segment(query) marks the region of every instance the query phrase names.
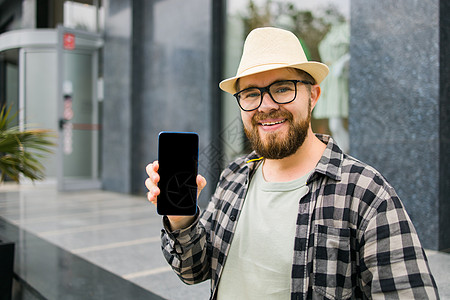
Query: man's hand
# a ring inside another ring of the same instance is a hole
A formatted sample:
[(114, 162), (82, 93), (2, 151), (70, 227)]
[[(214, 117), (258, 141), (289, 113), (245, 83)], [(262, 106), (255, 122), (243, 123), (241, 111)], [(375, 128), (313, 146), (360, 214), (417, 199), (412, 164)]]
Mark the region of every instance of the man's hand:
[[(160, 193), (160, 189), (157, 185), (160, 179), (158, 172), (159, 166), (158, 161), (154, 161), (154, 162), (147, 165), (146, 170), (148, 177), (145, 182), (146, 187), (149, 191), (147, 195), (148, 200), (156, 206), (157, 202), (157, 198)], [(167, 216), (170, 222), (171, 228), (173, 230), (181, 229), (186, 228), (190, 226), (194, 220), (194, 216)], [(202, 189), (207, 185), (206, 179), (202, 175), (197, 175), (196, 181), (197, 183), (197, 199)]]

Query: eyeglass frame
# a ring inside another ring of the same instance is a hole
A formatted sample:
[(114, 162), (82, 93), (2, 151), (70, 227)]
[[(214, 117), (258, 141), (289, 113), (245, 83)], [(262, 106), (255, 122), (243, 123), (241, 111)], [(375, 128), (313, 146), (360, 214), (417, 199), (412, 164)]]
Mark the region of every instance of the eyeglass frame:
[[(314, 83), (308, 81), (302, 80), (278, 80), (280, 81), (276, 81), (265, 87), (250, 87), (242, 90), (232, 95), (236, 98), (236, 99), (241, 110), (248, 112), (251, 111), (258, 109), (262, 104), (265, 91), (269, 95), (274, 102), (278, 104), (287, 104), (292, 102), (296, 99), (297, 95), (297, 84), (300, 83), (312, 85), (314, 85)], [(286, 82), (284, 81), (293, 82), (295, 85), (295, 91), (293, 99), (287, 102), (280, 102), (276, 101), (270, 92), (270, 87), (275, 84), (282, 82)], [(251, 109), (248, 110), (243, 108), (241, 105), (238, 97), (240, 93), (250, 89), (257, 89), (260, 91), (261, 95), (260, 101), (259, 105), (255, 108)]]

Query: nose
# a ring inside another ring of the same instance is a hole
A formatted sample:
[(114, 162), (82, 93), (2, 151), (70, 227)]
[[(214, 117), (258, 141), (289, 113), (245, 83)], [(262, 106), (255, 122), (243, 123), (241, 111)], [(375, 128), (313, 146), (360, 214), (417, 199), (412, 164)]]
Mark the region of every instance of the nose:
[(262, 102), (258, 110), (262, 112), (268, 112), (272, 110), (276, 110), (279, 108), (279, 104), (275, 103), (268, 92), (269, 91), (265, 91), (262, 96)]

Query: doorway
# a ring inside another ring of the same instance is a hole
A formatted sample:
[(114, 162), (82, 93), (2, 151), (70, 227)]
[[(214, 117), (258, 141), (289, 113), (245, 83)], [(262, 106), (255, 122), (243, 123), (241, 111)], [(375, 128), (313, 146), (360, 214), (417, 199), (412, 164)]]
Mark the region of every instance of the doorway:
[(98, 35), (92, 33), (59, 27), (58, 32), (58, 112), (59, 118), (58, 122), (59, 128), (58, 186), (59, 190), (74, 190), (101, 188), (100, 171), (100, 139), (101, 133), (99, 97), (98, 93), (99, 73), (99, 50), (102, 45), (102, 41)]
[(100, 163), (101, 112), (98, 93), (99, 73), (99, 53), (103, 44), (101, 37), (97, 34), (65, 28), (61, 26), (55, 29), (16, 30), (0, 35), (0, 55), (3, 59), (1, 66), (5, 75), (1, 77), (1, 83), (8, 95), (7, 105), (11, 104), (18, 112), (17, 125), (31, 124), (35, 127), (49, 129), (55, 132), (58, 145), (53, 154), (42, 159), (47, 182), (56, 182), (60, 191), (101, 188)]

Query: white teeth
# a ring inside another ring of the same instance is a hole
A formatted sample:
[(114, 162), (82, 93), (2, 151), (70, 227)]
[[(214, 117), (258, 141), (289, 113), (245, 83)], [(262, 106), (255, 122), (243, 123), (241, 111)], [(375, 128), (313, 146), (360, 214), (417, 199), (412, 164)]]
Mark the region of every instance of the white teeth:
[(275, 122), (261, 123), (261, 125), (265, 126), (269, 126), (279, 124), (285, 122), (285, 120), (283, 120)]

